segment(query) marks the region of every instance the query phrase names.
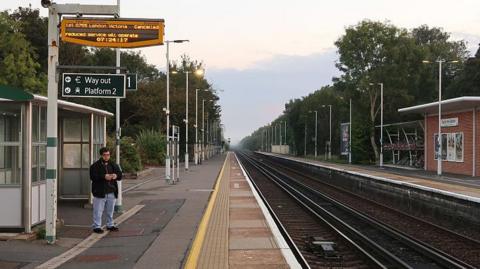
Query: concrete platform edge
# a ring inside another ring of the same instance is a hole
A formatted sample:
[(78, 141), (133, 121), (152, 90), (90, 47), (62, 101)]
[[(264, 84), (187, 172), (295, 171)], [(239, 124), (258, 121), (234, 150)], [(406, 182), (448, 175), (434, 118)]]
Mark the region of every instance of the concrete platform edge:
[(309, 165), (320, 167), (326, 169), (333, 170), (338, 172), (350, 174), (356, 176), (364, 177), (386, 182), (392, 184), (414, 188), (429, 192), (435, 193), (443, 195), (452, 197), (458, 199), (476, 203), (480, 203), (480, 198), (470, 196), (433, 188), (431, 188), (411, 183), (398, 181), (383, 177), (375, 176), (363, 173), (356, 172), (345, 169), (341, 169), (333, 167), (307, 161), (291, 158), (284, 156), (262, 152), (255, 152), (261, 154), (268, 156), (285, 159), (291, 161), (297, 162)]
[(302, 268), (292, 251), (283, 237), (278, 227), (269, 212), (264, 202), (260, 197), (256, 189), (253, 185), (250, 179), (245, 171), (243, 166), (235, 154), (234, 155), (249, 185), (254, 195), (255, 199), (260, 207), (263, 214), (273, 235), (276, 242), (280, 248), (281, 252), (289, 266), (293, 269), (298, 269)]

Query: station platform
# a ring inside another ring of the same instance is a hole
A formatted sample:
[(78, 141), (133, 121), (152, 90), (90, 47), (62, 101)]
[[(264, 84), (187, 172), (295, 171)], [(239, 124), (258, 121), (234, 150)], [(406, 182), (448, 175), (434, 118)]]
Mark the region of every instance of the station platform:
[(268, 210), (239, 163), (234, 153), (229, 153), (221, 172), (215, 188), (198, 230), (185, 266), (186, 269), (211, 269), (260, 268), (264, 269), (301, 268), (277, 227)]
[(458, 175), (454, 175), (450, 174), (442, 176), (437, 176), (436, 174), (422, 170), (409, 170), (386, 166), (382, 167), (375, 166), (343, 164), (321, 161), (286, 155), (263, 152), (256, 152), (258, 153), (285, 159), (301, 163), (313, 165), (332, 170), (357, 176), (365, 177), (381, 181), (414, 188), (429, 192), (436, 193), (475, 203), (480, 203), (480, 178)]
[(57, 228), (57, 242), (53, 245), (46, 245), (45, 240), (23, 241), (0, 241), (0, 268), (137, 268), (162, 268), (173, 269), (182, 268), (199, 224), (201, 220), (226, 156), (226, 154), (214, 156), (196, 167), (193, 163), (187, 173), (182, 166), (180, 172), (180, 181), (174, 185), (166, 184), (164, 168), (155, 168), (149, 173), (136, 180), (124, 180), (123, 202), (124, 212), (120, 214), (114, 213), (115, 221), (120, 229), (120, 232), (106, 232), (100, 235), (91, 233), (92, 208), (83, 208), (83, 203), (59, 203), (58, 215), (64, 224)]

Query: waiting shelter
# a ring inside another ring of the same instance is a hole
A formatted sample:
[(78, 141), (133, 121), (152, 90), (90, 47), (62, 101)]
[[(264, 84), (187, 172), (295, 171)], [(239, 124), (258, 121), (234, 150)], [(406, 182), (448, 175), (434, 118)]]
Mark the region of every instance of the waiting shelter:
[[(34, 95), (19, 89), (0, 85), (0, 230), (10, 230), (15, 231), (28, 230), (33, 226), (45, 221), (46, 208), (46, 188), (47, 98), (39, 95)], [(106, 144), (106, 117), (114, 115), (106, 111), (70, 102), (58, 100), (58, 199), (88, 199), (90, 192), (89, 165), (97, 158), (99, 149)]]
[(439, 103), (435, 102), (399, 109), (399, 113), (416, 113), (424, 115), (424, 137), (425, 141), (424, 146), (424, 169), (430, 171), (437, 171), (437, 158), (441, 157), (442, 163), (442, 168), (443, 172), (476, 176), (480, 176), (480, 163), (479, 159), (480, 153), (480, 147), (476, 146), (480, 139), (480, 134), (479, 130), (480, 120), (480, 97), (476, 96), (465, 96), (441, 101), (441, 137), (442, 148), (440, 153), (439, 151), (438, 128), (439, 130), (438, 113)]

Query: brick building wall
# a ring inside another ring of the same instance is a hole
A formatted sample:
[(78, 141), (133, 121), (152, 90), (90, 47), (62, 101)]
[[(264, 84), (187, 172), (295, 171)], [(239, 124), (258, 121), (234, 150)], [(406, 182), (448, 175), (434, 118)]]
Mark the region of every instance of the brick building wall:
[[(442, 172), (468, 175), (472, 175), (473, 165), (473, 126), (474, 128), (473, 119), (473, 110), (465, 111), (453, 113), (442, 113), (442, 119), (451, 118), (458, 118), (458, 126), (452, 127), (442, 127), (442, 133), (452, 133), (463, 132), (463, 162), (449, 161), (444, 160), (442, 163)], [(435, 146), (434, 141), (434, 136), (438, 131), (438, 115), (428, 115), (426, 119), (426, 137), (425, 135), (426, 143), (426, 154), (425, 158), (426, 162), (426, 169), (430, 171), (437, 171), (437, 161), (434, 157)], [(480, 123), (480, 111), (479, 111), (476, 118), (477, 124), (477, 132), (476, 137), (477, 145), (480, 140), (480, 136), (478, 127)], [(477, 158), (476, 164), (477, 176), (480, 168), (480, 165)], [(480, 153), (480, 150), (477, 146), (476, 153), (478, 157)], [(442, 144), (442, 147), (447, 146)]]

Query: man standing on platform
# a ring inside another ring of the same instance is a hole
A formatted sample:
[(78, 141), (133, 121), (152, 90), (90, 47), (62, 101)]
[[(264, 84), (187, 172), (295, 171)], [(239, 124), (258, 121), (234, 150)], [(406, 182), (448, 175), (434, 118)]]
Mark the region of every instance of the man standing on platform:
[(113, 215), (115, 203), (118, 196), (118, 188), (117, 181), (122, 180), (122, 173), (119, 167), (115, 163), (110, 160), (110, 152), (108, 148), (102, 147), (100, 151), (101, 158), (90, 166), (90, 178), (92, 182), (93, 206), (93, 232), (101, 234), (103, 233), (102, 226), (102, 216), (105, 209), (107, 221), (106, 226), (108, 231), (118, 231), (118, 230), (113, 221)]

